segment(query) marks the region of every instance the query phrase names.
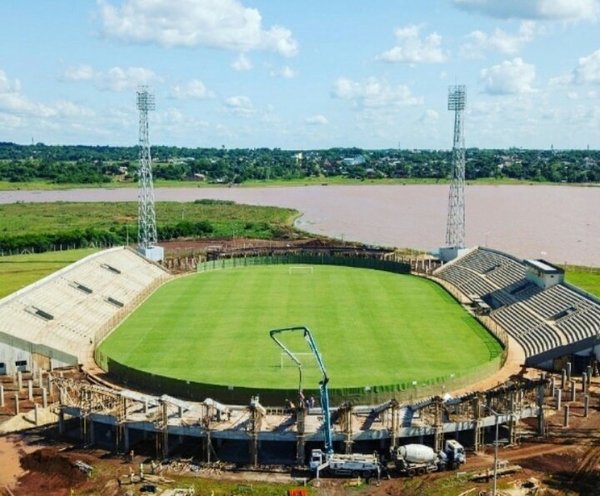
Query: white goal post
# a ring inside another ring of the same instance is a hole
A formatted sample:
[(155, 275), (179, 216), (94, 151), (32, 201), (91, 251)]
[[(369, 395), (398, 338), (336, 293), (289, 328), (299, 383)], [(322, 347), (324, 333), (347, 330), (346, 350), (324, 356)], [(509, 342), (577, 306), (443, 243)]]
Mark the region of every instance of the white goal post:
[[(314, 356), (312, 352), (297, 352), (293, 353), (301, 363), (303, 368), (314, 365)], [(280, 352), (280, 368), (289, 367), (297, 368), (297, 365), (290, 357), (286, 352)]]
[(314, 268), (313, 266), (305, 265), (300, 265), (296, 266), (289, 266), (288, 269), (288, 274), (293, 275), (297, 274), (298, 275), (310, 275), (314, 274)]

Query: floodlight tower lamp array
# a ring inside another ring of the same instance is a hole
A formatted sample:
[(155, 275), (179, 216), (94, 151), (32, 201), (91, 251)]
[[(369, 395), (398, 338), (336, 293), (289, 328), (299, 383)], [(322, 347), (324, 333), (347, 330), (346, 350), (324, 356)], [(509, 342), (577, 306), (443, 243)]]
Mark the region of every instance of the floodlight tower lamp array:
[(464, 248), (465, 244), (465, 198), (464, 194), (465, 180), (465, 151), (464, 128), (464, 112), (466, 105), (466, 85), (449, 86), (448, 99), (448, 111), (455, 111), (452, 157), (452, 174), (450, 187), (448, 213), (446, 236), (446, 246), (451, 247)]
[(138, 242), (139, 248), (144, 249), (157, 244), (157, 234), (152, 173), (149, 134), (148, 112), (155, 110), (155, 104), (154, 95), (150, 93), (147, 86), (139, 86), (137, 93), (137, 106), (139, 113), (139, 170), (138, 193)]

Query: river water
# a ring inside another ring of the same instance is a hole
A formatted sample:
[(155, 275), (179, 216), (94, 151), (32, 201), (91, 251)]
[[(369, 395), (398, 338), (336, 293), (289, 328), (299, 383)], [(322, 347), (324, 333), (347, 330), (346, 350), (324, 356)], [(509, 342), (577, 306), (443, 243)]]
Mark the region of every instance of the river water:
[[(303, 213), (296, 225), (309, 232), (373, 244), (431, 250), (444, 244), (449, 186), (445, 185), (362, 185), (357, 186), (320, 186), (236, 188), (159, 188), (155, 190), (156, 201), (176, 201), (187, 202), (203, 198), (231, 200), (241, 203), (279, 206), (297, 209)], [(552, 262), (596, 266), (600, 266), (600, 219), (598, 213), (600, 202), (600, 187), (592, 187), (504, 185), (498, 186), (477, 186), (466, 186), (466, 246), (488, 246), (525, 258), (544, 258)], [(75, 189), (58, 191), (0, 191), (0, 203), (74, 201), (137, 201), (136, 189)]]

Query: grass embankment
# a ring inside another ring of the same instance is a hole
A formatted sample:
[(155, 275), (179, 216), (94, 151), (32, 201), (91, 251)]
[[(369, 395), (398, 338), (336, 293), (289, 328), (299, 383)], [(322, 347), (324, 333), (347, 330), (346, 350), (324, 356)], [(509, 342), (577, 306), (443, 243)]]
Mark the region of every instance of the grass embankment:
[(582, 289), (587, 292), (600, 298), (600, 268), (570, 267), (566, 267), (566, 281), (571, 284)]
[[(490, 361), (501, 353), (501, 347), (443, 288), (425, 279), (375, 270), (315, 265), (313, 273), (289, 273), (289, 265), (228, 269), (177, 279), (162, 287), (101, 345), (101, 352), (117, 361), (154, 374), (204, 383), (253, 387), (294, 389), (298, 382), (298, 370), (288, 358), (281, 369), (281, 350), (269, 337), (269, 329), (306, 325), (312, 330), (329, 372), (332, 388), (398, 384), (414, 381), (419, 382), (461, 373)], [(306, 364), (305, 387), (317, 387), (320, 375), (301, 332), (280, 335), (290, 350), (307, 354), (300, 359)]]
[(98, 250), (91, 248), (85, 249), (73, 250), (58, 252), (48, 252), (40, 254), (34, 254), (0, 257), (0, 298), (12, 293), (90, 254)]
[[(0, 205), (0, 250), (6, 251), (32, 247), (36, 247), (36, 251), (43, 251), (43, 246), (85, 246), (92, 241), (97, 244), (123, 244), (135, 241), (137, 234), (137, 202), (57, 203), (21, 203)], [(292, 224), (297, 212), (290, 209), (241, 205), (230, 202), (210, 200), (200, 200), (192, 203), (160, 202), (155, 205), (159, 238), (168, 239), (189, 236), (216, 237), (247, 237), (265, 239), (289, 235), (293, 229)]]

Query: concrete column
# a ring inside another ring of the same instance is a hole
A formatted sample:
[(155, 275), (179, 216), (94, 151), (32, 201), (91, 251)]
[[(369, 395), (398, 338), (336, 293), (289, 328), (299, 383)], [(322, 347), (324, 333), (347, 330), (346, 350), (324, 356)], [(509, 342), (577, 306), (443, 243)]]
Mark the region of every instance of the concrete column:
[(563, 390), (565, 389), (567, 373), (566, 375), (566, 369), (563, 368), (561, 371), (561, 382), (560, 389)]
[(562, 389), (557, 389), (556, 394), (556, 410), (560, 410), (561, 409), (561, 405)]
[(258, 466), (258, 436), (255, 432), (251, 436), (249, 449), (250, 453), (250, 465), (254, 467)]
[(568, 427), (569, 425), (569, 405), (567, 404), (565, 405), (564, 406), (564, 421), (563, 425), (564, 427)]
[(586, 369), (587, 376), (588, 380), (588, 386), (590, 385), (592, 374), (592, 366), (590, 365), (588, 365)]
[(211, 447), (212, 449), (211, 443), (211, 439), (210, 430), (206, 430), (206, 435), (205, 442), (206, 440), (205, 451), (205, 458), (207, 463), (211, 463)]
[(553, 397), (555, 396), (556, 386), (556, 380), (554, 376), (552, 376), (550, 381), (551, 395)]
[[(545, 388), (543, 383), (538, 385), (536, 399), (536, 404), (538, 411), (537, 422), (538, 434), (543, 437), (546, 433), (545, 415), (544, 408), (544, 394)], [(519, 405), (522, 405), (523, 395), (521, 394), (523, 390), (519, 390)], [(558, 395), (561, 390), (556, 390)]]
[(58, 432), (61, 437), (63, 435), (65, 430), (64, 425), (64, 415), (62, 405), (59, 409), (58, 422)]
[(162, 457), (167, 458), (169, 450), (168, 441), (168, 418), (167, 405), (164, 401), (161, 406), (162, 406), (162, 416), (164, 424), (162, 435)]
[(27, 384), (28, 388), (28, 397), (29, 401), (33, 401), (33, 382), (32, 380), (28, 380)]
[(124, 426), (123, 438), (123, 442), (124, 444), (123, 449), (125, 453), (128, 453), (130, 449), (129, 436), (129, 428), (126, 426)]
[(297, 429), (296, 446), (296, 461), (298, 465), (305, 465), (305, 418), (306, 410), (302, 408), (298, 408), (296, 412), (296, 425)]
[(586, 394), (584, 398), (584, 417), (586, 417), (587, 419), (589, 412), (589, 400), (590, 398), (588, 394)]
[(567, 380), (571, 380), (572, 369), (572, 365), (571, 362), (567, 362), (566, 366), (566, 370)]
[(19, 415), (20, 411), (19, 410), (19, 394), (17, 391), (15, 394), (15, 415)]
[(17, 371), (17, 386), (19, 391), (21, 390), (23, 386), (23, 382), (22, 373), (21, 371)]
[(49, 374), (47, 377), (47, 387), (49, 395), (52, 398), (54, 396), (53, 391), (53, 383), (52, 376)]
[(1, 384), (0, 387), (0, 407), (4, 407), (5, 405), (4, 392), (4, 388)]
[(582, 375), (582, 392), (585, 394), (587, 391), (587, 374), (585, 371)]
[(47, 392), (46, 388), (42, 388), (42, 402), (43, 408), (47, 408), (48, 407), (48, 403)]
[(571, 380), (570, 383), (570, 401), (572, 401), (572, 402), (576, 401), (576, 385), (575, 380)]
[(510, 420), (508, 424), (509, 426), (509, 440), (510, 444), (516, 444), (516, 422), (514, 414), (515, 408), (515, 394), (513, 390), (510, 393), (509, 405), (510, 411)]
[(95, 443), (95, 425), (92, 419), (88, 417), (89, 421), (89, 442), (92, 447)]

